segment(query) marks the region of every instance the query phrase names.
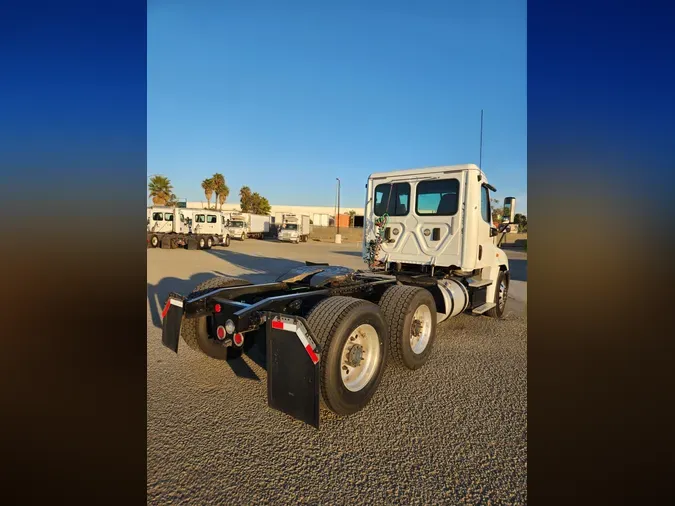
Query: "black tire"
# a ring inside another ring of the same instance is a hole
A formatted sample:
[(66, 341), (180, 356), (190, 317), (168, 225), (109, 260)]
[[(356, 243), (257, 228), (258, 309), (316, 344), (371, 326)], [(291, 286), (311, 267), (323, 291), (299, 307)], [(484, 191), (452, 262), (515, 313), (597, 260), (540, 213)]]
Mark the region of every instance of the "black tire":
[[(232, 346), (226, 347), (213, 339), (209, 338), (209, 330), (211, 323), (211, 317), (205, 316), (194, 319), (183, 319), (181, 330), (181, 335), (185, 343), (195, 351), (199, 351), (212, 358), (220, 360), (232, 359), (241, 356), (242, 349)], [(199, 284), (188, 296), (188, 298), (195, 297), (214, 289), (237, 286), (245, 286), (253, 284), (248, 281), (238, 278), (226, 276), (218, 276)]]
[[(497, 305), (486, 312), (487, 315), (494, 318), (502, 318), (508, 299), (508, 292), (510, 280), (510, 274), (506, 271), (500, 271), (496, 284), (495, 294), (493, 302)], [(501, 303), (500, 292), (500, 287), (503, 282), (505, 286), (503, 298), (503, 303)]]
[(205, 249), (206, 243), (206, 241), (204, 237), (199, 237), (198, 240), (198, 248), (201, 249)]
[(156, 248), (159, 246), (160, 242), (159, 237), (155, 234), (153, 234), (150, 239), (150, 245), (152, 248)]
[(230, 245), (230, 237), (228, 234), (224, 239), (224, 245), (225, 247), (229, 247)]
[[(377, 305), (364, 300), (341, 296), (334, 296), (321, 301), (311, 310), (307, 318), (308, 323), (321, 351), (321, 399), (324, 406), (338, 415), (349, 415), (363, 409), (370, 401), (378, 387), (386, 364), (388, 342), (387, 335), (387, 326)], [(363, 324), (370, 324), (377, 332), (379, 344), (379, 363), (367, 384), (357, 391), (351, 391), (346, 388), (341, 378), (341, 364), (343, 348), (353, 330)]]
[[(395, 285), (387, 289), (379, 301), (379, 305), (389, 330), (389, 348), (391, 357), (397, 363), (409, 369), (414, 370), (420, 368), (427, 362), (431, 354), (436, 336), (437, 313), (434, 298), (428, 290), (419, 287), (399, 285)], [(416, 353), (411, 346), (411, 339), (413, 328), (413, 319), (415, 312), (423, 304), (430, 309), (430, 334), (426, 345), (421, 352)]]
[(206, 241), (206, 249), (211, 249), (213, 246), (214, 241), (212, 237), (208, 237)]

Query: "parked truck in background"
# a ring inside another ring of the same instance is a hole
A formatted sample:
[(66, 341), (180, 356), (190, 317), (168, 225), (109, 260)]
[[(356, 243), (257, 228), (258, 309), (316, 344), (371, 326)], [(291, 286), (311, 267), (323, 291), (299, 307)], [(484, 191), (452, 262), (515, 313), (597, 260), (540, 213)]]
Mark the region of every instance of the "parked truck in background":
[[(259, 346), (266, 358), (268, 406), (319, 428), (320, 406), (344, 417), (365, 409), (378, 388), (387, 361), (413, 371), (424, 366), (446, 366), (432, 359), (438, 324), (463, 313), (501, 318), (505, 311), (510, 281), (509, 263), (506, 254), (492, 242), (504, 226), (494, 227), (491, 218), (491, 193), (497, 192), (477, 165), (467, 164), (370, 174), (366, 188), (365, 222), (362, 255), (368, 268), (360, 270), (309, 262), (278, 277), (274, 283), (256, 284), (241, 278), (217, 276), (196, 286), (187, 296), (171, 292), (165, 304), (161, 343), (176, 353), (180, 336), (188, 347), (218, 360), (236, 359), (249, 346)], [(301, 231), (304, 217), (284, 218), (290, 238)]]
[(310, 234), (310, 219), (309, 215), (302, 215), (298, 216), (294, 214), (284, 214), (283, 217), (281, 226), (278, 233), (278, 238), (280, 241), (297, 243), (302, 242), (307, 242)]
[(160, 247), (168, 249), (183, 247), (190, 249), (209, 249), (218, 243), (228, 247), (230, 243), (230, 236), (223, 213), (213, 210), (182, 208), (163, 206), (154, 206), (147, 209), (147, 247), (152, 248)]
[(249, 237), (249, 216), (244, 213), (231, 213), (227, 225), (230, 234), (232, 238), (243, 241)]
[(252, 238), (262, 239), (270, 233), (271, 220), (271, 216), (265, 215), (252, 214), (248, 214), (249, 223), (249, 227), (248, 236)]

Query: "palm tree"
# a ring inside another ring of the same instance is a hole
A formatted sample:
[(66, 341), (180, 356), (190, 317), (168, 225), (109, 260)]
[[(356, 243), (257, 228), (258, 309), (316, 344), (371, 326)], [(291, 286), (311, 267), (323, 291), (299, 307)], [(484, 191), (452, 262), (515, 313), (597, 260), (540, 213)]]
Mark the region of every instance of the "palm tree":
[(173, 187), (170, 181), (167, 177), (160, 175), (155, 175), (150, 178), (148, 186), (149, 193), (149, 197), (152, 197), (153, 204), (158, 205), (164, 205), (176, 197), (173, 194)]
[(215, 173), (212, 178), (214, 185), (214, 189), (216, 196), (216, 201), (220, 203), (222, 211), (222, 206), (225, 202), (229, 194), (229, 188), (226, 184), (224, 176), (220, 173)]
[(210, 209), (210, 200), (216, 187), (213, 178), (207, 178), (201, 182), (201, 187), (204, 189), (205, 195), (207, 199), (208, 205), (207, 207)]
[(354, 225), (354, 218), (356, 214), (356, 211), (352, 210), (351, 209), (348, 213), (350, 221), (350, 225), (348, 226), (353, 227)]

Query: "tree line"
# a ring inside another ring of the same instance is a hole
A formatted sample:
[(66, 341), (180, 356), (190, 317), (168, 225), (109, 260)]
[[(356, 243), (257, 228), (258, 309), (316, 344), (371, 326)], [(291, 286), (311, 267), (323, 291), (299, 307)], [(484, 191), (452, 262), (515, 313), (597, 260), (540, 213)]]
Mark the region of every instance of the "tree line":
[[(217, 210), (220, 204), (220, 211), (227, 200), (230, 192), (224, 177), (221, 173), (216, 173), (209, 178), (204, 179), (201, 184), (203, 190), (207, 201), (207, 208)], [(149, 195), (154, 205), (174, 206), (177, 205), (177, 198), (173, 191), (173, 187), (170, 179), (162, 175), (155, 175), (151, 177), (148, 185)], [(263, 197), (257, 192), (252, 192), (248, 186), (244, 186), (239, 190), (241, 212), (251, 213), (256, 214), (267, 215), (271, 212), (271, 206), (267, 198)], [(213, 208), (211, 205), (211, 200), (215, 196)]]

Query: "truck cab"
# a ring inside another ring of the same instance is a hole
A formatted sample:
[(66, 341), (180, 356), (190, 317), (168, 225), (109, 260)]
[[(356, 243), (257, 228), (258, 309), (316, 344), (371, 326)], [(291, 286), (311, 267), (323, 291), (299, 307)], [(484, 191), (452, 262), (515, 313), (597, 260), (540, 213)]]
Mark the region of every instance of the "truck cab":
[(231, 237), (241, 240), (246, 240), (248, 233), (248, 220), (246, 216), (242, 214), (231, 214), (228, 223), (228, 227)]
[(158, 233), (170, 233), (174, 232), (174, 226), (175, 210), (173, 207), (163, 206), (154, 206), (148, 209), (148, 219), (147, 228), (149, 232)]
[(508, 260), (505, 253), (496, 246), (494, 239), (498, 232), (492, 221), (491, 196), (496, 190), (488, 181), (486, 174), (474, 164), (457, 165), (404, 170), (370, 174), (367, 185), (364, 231), (363, 258), (369, 265), (387, 270), (405, 270), (433, 275), (446, 274), (487, 283), (486, 300), (493, 300), (500, 271), (508, 272)]

